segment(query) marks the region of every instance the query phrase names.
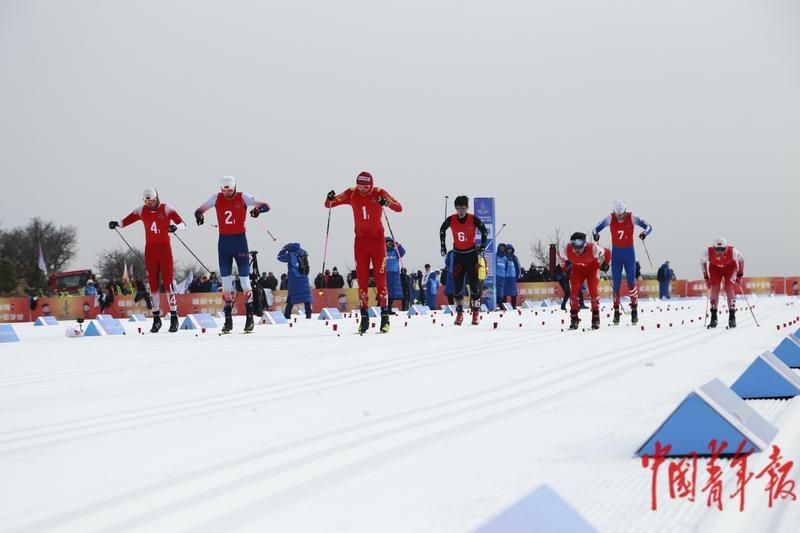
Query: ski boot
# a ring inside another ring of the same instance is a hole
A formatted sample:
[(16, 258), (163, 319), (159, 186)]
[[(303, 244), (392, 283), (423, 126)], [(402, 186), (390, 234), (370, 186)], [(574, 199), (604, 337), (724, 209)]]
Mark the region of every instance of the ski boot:
[(636, 306), (631, 306), (631, 312), (630, 310), (631, 318), (631, 324), (634, 325), (638, 324), (638, 307)]
[(718, 327), (717, 326), (718, 322), (717, 309), (711, 309), (711, 315), (709, 323), (707, 327), (710, 329)]
[(232, 314), (232, 309), (230, 306), (226, 306), (224, 310), (225, 317), (223, 326), (221, 330), (221, 334), (227, 334), (231, 333), (233, 327)]
[(472, 319), (471, 323), (474, 327), (475, 326), (479, 325), (479, 308), (477, 307), (473, 307), (472, 310)]
[(389, 314), (390, 310), (389, 307), (382, 308), (381, 316), (380, 333), (388, 333), (390, 329), (390, 325)]
[(595, 330), (599, 329), (600, 325), (600, 322), (599, 311), (592, 311), (591, 328), (591, 329)]
[(157, 333), (160, 329), (162, 325), (162, 324), (159, 311), (154, 311), (153, 314), (153, 323), (151, 328), (150, 333)]
[(252, 312), (253, 311), (246, 313), (246, 320), (244, 328), (244, 333), (252, 333), (254, 329), (254, 316)]
[(573, 314), (571, 313), (569, 329), (572, 330), (577, 330), (580, 322), (579, 318), (577, 314), (578, 313)]
[(464, 306), (460, 305), (457, 308), (456, 317), (454, 323), (457, 326), (461, 326), (463, 322), (464, 315), (463, 311), (463, 307)]
[(614, 324), (612, 325), (619, 325), (620, 321), (620, 312), (618, 308), (615, 308), (614, 310), (612, 323)]
[(361, 319), (359, 327), (358, 332), (362, 335), (368, 331), (370, 326), (369, 319), (368, 310), (363, 307), (360, 311), (361, 315)]
[(732, 308), (729, 312), (728, 328), (735, 328), (736, 326), (736, 317), (735, 319), (736, 310)]
[(179, 328), (179, 324), (177, 312), (173, 310), (170, 314), (170, 326), (168, 331), (171, 333), (177, 332)]

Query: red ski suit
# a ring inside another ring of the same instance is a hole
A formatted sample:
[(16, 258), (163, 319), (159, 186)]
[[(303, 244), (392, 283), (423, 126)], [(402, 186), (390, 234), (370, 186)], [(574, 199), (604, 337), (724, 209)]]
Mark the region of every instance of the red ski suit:
[(701, 264), (704, 277), (710, 289), (710, 305), (712, 309), (717, 309), (721, 283), (724, 279), (729, 309), (735, 309), (736, 287), (744, 273), (744, 260), (742, 254), (732, 246), (728, 246), (724, 252), (718, 253), (711, 247), (707, 248), (702, 255)]
[(370, 262), (373, 269), (373, 275), (378, 293), (379, 306), (386, 307), (388, 303), (388, 293), (386, 281), (386, 248), (383, 223), (381, 219), (383, 212), (382, 208), (378, 202), (378, 197), (382, 197), (387, 200), (389, 208), (396, 212), (402, 212), (402, 206), (387, 191), (374, 186), (367, 194), (362, 194), (354, 188), (350, 188), (339, 194), (332, 200), (326, 199), (325, 204), (328, 208), (346, 204), (352, 207), (355, 225), (354, 255), (359, 292), (359, 305), (363, 309), (368, 308), (368, 293)]
[(586, 281), (591, 300), (591, 311), (599, 311), (599, 295), (598, 291), (599, 277), (599, 268), (605, 261), (605, 252), (603, 248), (591, 243), (587, 243), (583, 253), (579, 255), (573, 249), (571, 244), (567, 244), (564, 249), (565, 258), (572, 263), (570, 277), (570, 296), (571, 314), (577, 314), (579, 307), (579, 297), (582, 284)]
[(152, 210), (144, 206), (138, 208), (131, 213), (122, 220), (120, 226), (125, 227), (139, 220), (143, 222), (145, 229), (146, 242), (144, 254), (148, 280), (151, 292), (159, 293), (159, 271), (161, 276), (165, 290), (169, 293), (173, 293), (173, 259), (169, 235), (169, 224), (183, 225), (183, 221), (177, 212), (168, 204), (160, 203), (156, 209)]

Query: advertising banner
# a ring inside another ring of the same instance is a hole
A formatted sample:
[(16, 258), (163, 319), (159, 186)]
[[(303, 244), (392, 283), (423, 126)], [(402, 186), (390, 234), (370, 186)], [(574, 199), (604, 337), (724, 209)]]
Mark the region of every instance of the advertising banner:
[[(496, 255), (496, 244), (495, 240), (496, 230), (496, 221), (495, 198), (491, 197), (476, 197), (474, 200), (474, 214), (483, 222), (487, 229), (487, 235), (489, 242), (487, 243), (485, 256), (487, 269), (487, 273), (481, 292), (481, 303), (486, 305), (488, 309), (493, 310), (496, 305), (495, 269)], [(476, 237), (476, 244), (481, 244), (479, 232)]]

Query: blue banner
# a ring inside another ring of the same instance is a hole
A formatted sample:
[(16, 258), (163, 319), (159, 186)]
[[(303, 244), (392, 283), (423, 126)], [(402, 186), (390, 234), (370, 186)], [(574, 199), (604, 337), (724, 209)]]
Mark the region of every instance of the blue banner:
[[(495, 241), (496, 223), (495, 198), (491, 197), (476, 197), (474, 200), (474, 214), (483, 222), (487, 229), (488, 242), (485, 255), (487, 272), (481, 293), (481, 303), (486, 305), (488, 309), (494, 310), (496, 306), (495, 270), (496, 258), (496, 245)], [(480, 233), (478, 232), (476, 238), (476, 243), (481, 244)]]

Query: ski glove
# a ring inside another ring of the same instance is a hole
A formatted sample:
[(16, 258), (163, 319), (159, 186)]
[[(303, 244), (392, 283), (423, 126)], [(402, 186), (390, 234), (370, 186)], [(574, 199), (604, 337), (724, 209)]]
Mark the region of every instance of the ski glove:
[(327, 198), (329, 201), (333, 201), (335, 199), (336, 195), (335, 191), (333, 190), (332, 190), (327, 193)]
[(478, 248), (478, 254), (480, 255), (484, 255), (486, 248), (485, 244), (481, 244)]
[(168, 230), (169, 233), (174, 233), (177, 231), (178, 227), (174, 224), (170, 224)]
[(708, 275), (705, 275), (704, 278), (707, 289), (709, 289), (711, 288), (711, 284), (710, 279)]
[(250, 211), (250, 215), (252, 218), (256, 218), (259, 216), (260, 212), (259, 208), (255, 207)]
[(441, 256), (444, 257), (447, 255), (447, 249), (445, 245), (446, 244), (441, 244), (440, 248)]
[(380, 205), (383, 207), (387, 206), (389, 202), (383, 197), (382, 196), (378, 196), (377, 201), (379, 204)]
[(605, 262), (602, 262), (604, 263), (600, 266), (600, 270), (603, 272), (609, 272), (607, 271), (611, 268), (610, 267), (609, 263)]
[(639, 234), (639, 238), (644, 241), (647, 236), (646, 231), (645, 233), (644, 231)]
[(116, 221), (109, 221), (108, 225), (109, 229), (116, 229), (119, 225), (120, 224)]
[(599, 242), (600, 238), (600, 237), (599, 233), (593, 233), (592, 235), (593, 239), (595, 242)]
[(203, 224), (204, 222), (204, 217), (203, 213), (197, 212), (195, 212), (195, 215), (196, 223), (198, 226)]

